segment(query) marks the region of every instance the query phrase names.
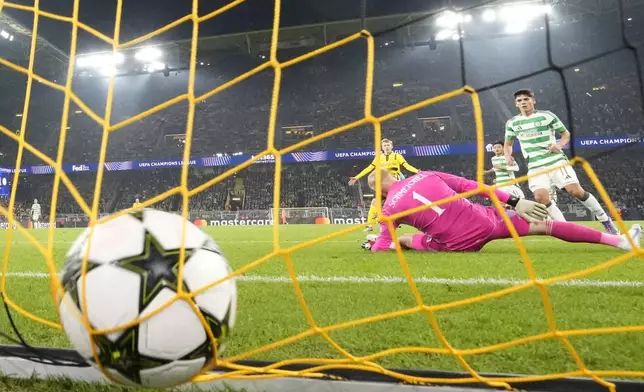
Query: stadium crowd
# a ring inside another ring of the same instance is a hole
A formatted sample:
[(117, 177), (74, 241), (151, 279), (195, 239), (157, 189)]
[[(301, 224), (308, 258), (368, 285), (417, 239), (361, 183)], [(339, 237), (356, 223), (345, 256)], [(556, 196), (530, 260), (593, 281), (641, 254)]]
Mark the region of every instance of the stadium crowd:
[[(516, 89), (527, 87), (535, 90), (538, 109), (552, 110), (566, 123), (574, 123), (573, 135), (582, 137), (639, 135), (644, 119), (633, 58), (621, 52), (566, 70), (567, 100), (560, 75), (552, 70), (480, 93), (485, 143), (502, 139), (504, 122), (516, 112), (511, 95)], [(364, 46), (355, 42), (293, 66), (283, 73), (276, 121), (275, 144), (278, 148), (294, 144), (327, 130), (361, 119), (364, 115), (366, 66)], [(191, 149), (192, 157), (258, 153), (266, 148), (274, 73), (269, 69), (196, 104)], [(462, 87), (458, 43), (446, 40), (433, 50), (395, 45), (377, 48), (374, 67), (373, 114), (382, 115)], [(383, 136), (392, 140), (395, 146), (470, 143), (476, 141), (473, 99), (465, 94), (393, 117), (382, 125)], [(363, 193), (370, 193), (363, 181), (362, 188), (347, 186), (347, 180), (370, 162), (361, 160), (329, 163), (287, 164), (282, 169), (281, 207), (323, 206), (330, 207), (354, 207), (364, 204)], [(188, 102), (182, 101), (109, 133), (106, 161), (177, 158), (184, 152)], [(243, 209), (270, 209), (274, 193), (274, 165), (259, 163), (190, 198), (190, 210), (221, 210), (240, 207), (230, 202), (231, 191), (243, 194)], [(160, 74), (116, 78), (110, 123), (116, 124), (186, 92), (187, 72), (172, 72), (168, 78)], [(508, 50), (531, 38), (528, 34), (485, 40), (466, 48), (466, 82), (478, 88), (535, 70), (523, 67), (524, 59)], [(180, 185), (180, 171), (173, 168), (137, 171), (106, 172), (101, 186), (100, 211), (109, 212), (131, 206), (135, 199), (146, 200)], [(641, 164), (641, 147), (636, 147), (590, 162), (615, 201), (629, 213), (644, 215), (644, 168)], [(59, 147), (63, 94), (36, 82), (33, 87), (24, 140), (51, 157), (55, 157)], [(72, 104), (65, 140), (64, 161), (75, 164), (97, 162), (104, 129), (80, 108)], [(232, 53), (217, 57), (197, 70), (195, 89), (201, 95), (266, 60), (246, 54)], [(0, 91), (5, 98), (0, 104), (0, 123), (16, 133), (21, 127), (25, 77), (4, 72), (8, 77), (0, 77)], [(16, 212), (25, 211), (33, 198), (39, 198), (46, 214), (50, 206), (53, 175), (23, 176), (19, 183)], [(309, 144), (302, 151), (373, 147), (373, 128), (362, 126)], [(100, 117), (106, 110), (107, 80), (99, 77), (76, 77), (73, 91)], [(473, 178), (475, 171), (474, 156), (452, 157), (410, 158), (410, 163), (422, 169), (441, 170)], [(592, 34), (580, 34), (575, 45), (554, 44), (555, 60), (564, 64), (578, 60), (578, 47), (591, 47)], [(90, 205), (95, 183), (95, 173), (70, 173), (70, 178)], [(18, 152), (17, 143), (0, 134), (0, 165), (13, 166)], [(227, 170), (227, 168), (190, 169), (189, 188), (202, 184)], [(61, 187), (57, 208), (60, 213), (80, 213), (80, 209), (68, 190)], [(176, 211), (181, 209), (182, 196), (176, 194), (158, 203), (154, 207)], [(24, 150), (22, 165), (40, 165), (42, 160)], [(545, 49), (530, 67), (547, 66)], [(302, 48), (279, 51), (286, 58), (302, 54)], [(596, 148), (578, 151), (584, 156), (596, 153)], [(583, 185), (592, 190), (585, 175), (579, 175)], [(559, 203), (573, 202), (561, 194)], [(292, 132), (298, 126), (306, 132)]]
[[(348, 178), (362, 169), (370, 161), (360, 160), (347, 162), (287, 164), (283, 166), (280, 195), (280, 207), (311, 207), (354, 208), (368, 205), (371, 193), (364, 179), (359, 187), (347, 185)], [(274, 164), (256, 164), (227, 178), (191, 197), (189, 203), (189, 211), (220, 211), (241, 208), (245, 210), (265, 210), (273, 207), (274, 187)], [(625, 218), (638, 219), (644, 216), (644, 167), (640, 164), (642, 148), (633, 148), (616, 155), (610, 154), (590, 161), (592, 167), (613, 201)], [(102, 184), (99, 211), (107, 213), (130, 207), (136, 199), (144, 201), (180, 185), (180, 170), (154, 169), (137, 171), (106, 172)], [(49, 214), (53, 176), (40, 175), (36, 176), (22, 176), (19, 181), (17, 196), (16, 213), (26, 217), (33, 199), (37, 198), (42, 206), (44, 215)], [(409, 158), (409, 162), (421, 170), (437, 170), (475, 179), (476, 171), (474, 156), (452, 157)], [(91, 206), (95, 183), (95, 173), (72, 173), (70, 178), (81, 196)], [(228, 168), (195, 168), (190, 170), (188, 183), (190, 190), (220, 175)], [(82, 210), (61, 182), (57, 208), (58, 214), (81, 214)], [(152, 207), (170, 211), (181, 211), (182, 195), (176, 194), (153, 205)], [(595, 188), (581, 167), (576, 168), (582, 186), (597, 195)], [(241, 191), (243, 205), (232, 208), (230, 198), (233, 191)], [(564, 191), (559, 191), (558, 201), (560, 205), (576, 204)], [(532, 196), (524, 182), (522, 187), (528, 198)], [(519, 156), (518, 161), (523, 169), (520, 173), (525, 175), (525, 166)], [(493, 184), (493, 176), (486, 176), (486, 183)], [(486, 161), (486, 169), (490, 167), (488, 154)]]

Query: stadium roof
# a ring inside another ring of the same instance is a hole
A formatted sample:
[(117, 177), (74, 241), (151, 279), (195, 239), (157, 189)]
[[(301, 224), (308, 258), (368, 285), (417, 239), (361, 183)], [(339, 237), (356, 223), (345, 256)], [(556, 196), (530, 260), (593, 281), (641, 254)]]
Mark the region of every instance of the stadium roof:
[[(26, 61), (29, 57), (32, 34), (32, 30), (26, 27), (5, 12), (0, 12), (0, 28), (7, 30), (17, 37), (10, 42), (3, 42), (2, 47), (3, 58), (19, 62)], [(37, 36), (37, 52), (44, 52), (53, 60), (63, 65), (67, 63), (69, 55), (41, 36)]]
[[(283, 49), (301, 47), (317, 47), (330, 43), (359, 31), (364, 28), (375, 34), (393, 30), (391, 34), (387, 35), (387, 39), (398, 40), (401, 45), (428, 41), (431, 28), (435, 21), (435, 11), (425, 12), (406, 13), (364, 18), (364, 24), (360, 18), (280, 28), (279, 47)], [(236, 49), (255, 55), (269, 50), (272, 30), (267, 29), (237, 33), (200, 37), (199, 42), (199, 52)], [(567, 0), (552, 2), (557, 14), (556, 22), (570, 23), (582, 20), (584, 16), (604, 14), (617, 11), (617, 2), (613, 0)], [(185, 63), (189, 57), (191, 40), (185, 39), (166, 42), (157, 42), (153, 40), (129, 49), (130, 50), (152, 45), (158, 46), (166, 51), (175, 62)], [(476, 12), (480, 12), (487, 7), (499, 7), (513, 3), (535, 3), (542, 4), (540, 0), (524, 0), (514, 1), (510, 0), (502, 3), (493, 2), (489, 5), (475, 8)], [(644, 5), (644, 0), (624, 0), (626, 9)]]
[[(373, 33), (393, 31), (386, 36), (386, 40), (395, 41), (397, 45), (405, 46), (429, 41), (435, 19), (432, 12), (416, 12), (381, 16), (344, 20), (280, 28), (279, 47), (283, 49), (300, 47), (315, 48), (335, 41), (365, 28)], [(236, 50), (257, 56), (270, 50), (271, 29), (246, 32), (200, 37), (199, 42), (199, 55), (207, 56), (208, 52), (223, 50)], [(577, 22), (587, 15), (597, 15), (616, 11), (617, 2), (608, 0), (566, 0), (553, 2), (557, 17), (555, 22)], [(0, 13), (0, 26), (5, 26), (25, 38), (15, 41), (10, 45), (0, 42), (4, 58), (28, 60), (31, 31), (5, 13)], [(165, 52), (165, 59), (171, 67), (179, 68), (187, 66), (190, 54), (191, 40), (186, 39), (162, 42), (158, 39), (153, 38), (143, 44), (125, 50), (124, 52), (140, 49), (145, 46), (157, 46)], [(68, 58), (66, 53), (44, 38), (38, 37), (38, 52), (44, 52), (59, 65), (66, 65)], [(644, 4), (644, 0), (624, 0), (626, 10)], [(499, 7), (516, 1), (508, 1), (501, 4), (494, 2), (488, 7)], [(104, 52), (95, 51), (78, 55)], [(476, 12), (481, 12), (482, 8), (477, 6)]]

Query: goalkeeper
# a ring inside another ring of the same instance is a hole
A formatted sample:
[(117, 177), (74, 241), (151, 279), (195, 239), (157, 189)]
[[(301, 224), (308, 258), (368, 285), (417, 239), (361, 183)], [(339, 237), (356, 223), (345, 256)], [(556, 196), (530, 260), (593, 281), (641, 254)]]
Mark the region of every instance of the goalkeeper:
[[(402, 223), (415, 227), (423, 233), (401, 236), (398, 241), (402, 247), (421, 251), (478, 251), (490, 241), (511, 237), (510, 231), (503, 220), (500, 212), (494, 207), (486, 207), (462, 198), (409, 215), (393, 222), (395, 228)], [(641, 229), (639, 225), (633, 225), (628, 235), (613, 235), (569, 222), (562, 221), (544, 220), (548, 215), (545, 205), (513, 196), (497, 188), (494, 192), (501, 202), (514, 207), (516, 211), (506, 211), (519, 236), (536, 235), (548, 235), (570, 242), (598, 243), (628, 250), (632, 249), (628, 236), (639, 247)], [(382, 212), (384, 216), (392, 215), (472, 190), (477, 189), (478, 183), (461, 177), (439, 172), (423, 171), (403, 181), (397, 181), (391, 174), (382, 170), (381, 192), (387, 196)], [(391, 236), (385, 222), (380, 222), (381, 230), (379, 236), (364, 243), (362, 247), (376, 251), (394, 249)], [(369, 187), (375, 189), (375, 172), (369, 176)], [(480, 196), (489, 197), (486, 193), (481, 192)]]
[[(408, 171), (414, 173), (418, 173), (418, 169), (409, 164), (401, 154), (393, 152), (393, 142), (388, 139), (383, 139), (381, 143), (382, 153), (380, 156), (380, 167), (388, 172), (397, 180), (405, 179), (401, 172), (401, 167), (404, 167)], [(354, 177), (350, 177), (349, 185), (353, 185), (361, 178), (368, 174), (376, 168), (376, 159), (375, 157), (371, 164)], [(372, 223), (377, 219), (377, 212), (375, 206), (376, 202), (375, 198), (372, 199), (370, 208), (368, 214), (368, 222)], [(366, 231), (372, 230), (372, 226), (368, 224)]]

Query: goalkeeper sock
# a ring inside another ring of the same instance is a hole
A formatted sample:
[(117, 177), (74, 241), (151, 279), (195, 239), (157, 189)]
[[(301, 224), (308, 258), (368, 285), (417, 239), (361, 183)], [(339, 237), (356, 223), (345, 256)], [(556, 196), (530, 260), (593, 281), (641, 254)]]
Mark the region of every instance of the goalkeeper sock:
[(620, 240), (620, 236), (604, 233), (594, 229), (572, 223), (573, 222), (562, 222), (550, 220), (545, 221), (546, 227), (546, 234), (568, 242), (580, 242), (601, 244), (618, 247)]
[(596, 198), (592, 194), (585, 192), (583, 196), (578, 199), (581, 203), (585, 205), (597, 218), (600, 222), (604, 222), (610, 220), (610, 218), (603, 209)]
[(547, 204), (546, 203), (547, 210), (552, 220), (557, 221), (565, 222), (567, 220), (566, 219), (561, 211), (553, 201), (552, 201)]

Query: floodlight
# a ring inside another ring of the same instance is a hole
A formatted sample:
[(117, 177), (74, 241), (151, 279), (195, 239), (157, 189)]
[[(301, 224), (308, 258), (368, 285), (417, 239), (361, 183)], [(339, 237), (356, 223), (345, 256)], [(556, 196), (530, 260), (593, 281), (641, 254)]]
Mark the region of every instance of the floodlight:
[(115, 67), (111, 67), (107, 66), (99, 69), (99, 72), (101, 75), (106, 77), (115, 75), (117, 71)]
[(135, 57), (137, 60), (145, 62), (151, 62), (158, 59), (162, 56), (162, 51), (155, 47), (145, 47), (136, 52)]
[(436, 35), (436, 41), (443, 41), (447, 39), (453, 35), (454, 33), (453, 31), (448, 29), (443, 29), (445, 30), (440, 30)]
[(484, 22), (486, 22), (490, 23), (495, 21), (496, 19), (496, 13), (494, 10), (490, 9), (483, 11), (482, 18)]
[(144, 67), (147, 72), (154, 72), (162, 70), (165, 68), (165, 64), (160, 62), (151, 62), (153, 63), (145, 64)]
[(526, 22), (520, 21), (515, 21), (517, 22), (513, 22), (506, 25), (505, 32), (509, 34), (515, 34), (520, 33), (526, 30), (527, 26)]
[(442, 27), (455, 27), (458, 23), (460, 19), (460, 15), (458, 15), (451, 11), (446, 11), (437, 18), (436, 21), (437, 26)]

